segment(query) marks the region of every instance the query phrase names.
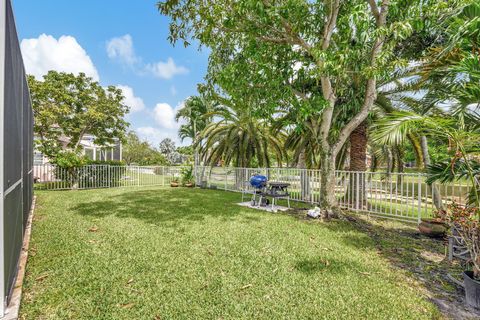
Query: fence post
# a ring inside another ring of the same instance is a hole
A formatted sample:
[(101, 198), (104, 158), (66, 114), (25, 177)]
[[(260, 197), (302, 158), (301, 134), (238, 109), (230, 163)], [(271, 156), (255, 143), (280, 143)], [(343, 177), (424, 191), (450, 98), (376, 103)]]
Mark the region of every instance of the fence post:
[(108, 165), (108, 188), (111, 188), (111, 167), (112, 166)]
[(355, 182), (355, 190), (356, 194), (355, 199), (355, 210), (358, 211), (359, 211), (360, 204), (359, 203), (360, 189), (361, 185), (360, 180), (360, 172), (357, 171), (355, 174), (356, 177)]
[(418, 183), (417, 181), (418, 191), (418, 204), (417, 221), (419, 225), (421, 222), (421, 206), (422, 202), (421, 195), (422, 197), (421, 184), (421, 179), (418, 177), (421, 177), (417, 175)]
[(162, 172), (161, 170), (162, 174), (162, 186), (165, 187), (165, 168), (166, 167), (162, 166)]
[(225, 178), (224, 189), (226, 192), (227, 188), (227, 182), (228, 172), (229, 171), (225, 170)]

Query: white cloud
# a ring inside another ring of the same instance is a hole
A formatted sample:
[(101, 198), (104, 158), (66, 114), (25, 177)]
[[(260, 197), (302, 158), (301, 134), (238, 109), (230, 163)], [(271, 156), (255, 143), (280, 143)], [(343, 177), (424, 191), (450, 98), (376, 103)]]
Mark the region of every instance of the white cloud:
[(118, 61), (132, 68), (139, 74), (149, 74), (162, 79), (170, 79), (176, 75), (187, 74), (189, 71), (185, 66), (177, 66), (174, 60), (170, 57), (166, 62), (160, 61), (153, 63), (143, 64), (141, 57), (137, 56), (135, 52), (132, 37), (128, 34), (125, 35), (120, 37), (115, 37), (107, 41), (106, 48), (107, 54), (110, 59)]
[(177, 146), (184, 145), (188, 145), (189, 141), (181, 142), (176, 131), (163, 130), (153, 127), (140, 127), (135, 130), (140, 138), (149, 142), (152, 146), (157, 147), (163, 139), (168, 138), (172, 139), (176, 144)]
[(131, 87), (124, 85), (117, 85), (117, 88), (121, 89), (124, 96), (124, 98), (123, 103), (126, 105), (130, 107), (130, 113), (132, 113), (140, 111), (145, 109), (145, 105), (143, 101), (140, 97), (135, 96), (133, 89)]
[(183, 141), (182, 142), (178, 136), (178, 130), (180, 126), (186, 122), (181, 121), (177, 123), (175, 120), (175, 113), (185, 105), (183, 101), (174, 108), (166, 103), (158, 103), (154, 109), (152, 115), (157, 125), (155, 126), (148, 126), (140, 127), (136, 129), (137, 134), (143, 139), (148, 141), (154, 146), (158, 146), (161, 140), (168, 138), (172, 139), (178, 145), (188, 145), (192, 142), (188, 138)]
[(162, 127), (168, 129), (173, 129), (178, 128), (178, 124), (175, 120), (175, 118), (176, 110), (166, 103), (158, 103), (155, 107), (153, 111), (154, 118), (157, 124), (158, 124)]
[(79, 44), (73, 36), (61, 36), (57, 41), (52, 35), (41, 34), (38, 38), (24, 39), (21, 42), (21, 49), (25, 66), (26, 72), (33, 75), (38, 79), (41, 80), (43, 76), (51, 70), (76, 74), (82, 72), (91, 77), (97, 82), (99, 79), (99, 75), (92, 61), (83, 48)]
[(121, 37), (116, 37), (111, 39), (107, 42), (106, 47), (108, 57), (112, 59), (116, 59), (125, 64), (130, 66), (134, 65), (141, 60), (136, 56), (133, 45), (132, 37), (128, 34)]
[(150, 73), (156, 77), (164, 79), (170, 79), (176, 75), (186, 74), (190, 71), (185, 67), (181, 66), (177, 66), (172, 58), (168, 58), (166, 62), (160, 61), (156, 63), (146, 65), (146, 70)]

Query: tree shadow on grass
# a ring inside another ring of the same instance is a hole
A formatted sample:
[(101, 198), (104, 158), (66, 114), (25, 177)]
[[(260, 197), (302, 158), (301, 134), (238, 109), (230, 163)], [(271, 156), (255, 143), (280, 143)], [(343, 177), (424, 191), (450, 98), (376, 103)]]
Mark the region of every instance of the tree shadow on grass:
[(322, 272), (331, 273), (346, 274), (359, 273), (357, 272), (363, 268), (357, 262), (349, 260), (327, 259), (318, 255), (317, 257), (311, 257), (298, 260), (295, 264), (294, 267), (296, 270), (309, 275), (313, 275)]
[(367, 248), (366, 242), (373, 240), (376, 251), (389, 261), (393, 268), (400, 272), (404, 272), (422, 286), (433, 303), (435, 303), (444, 314), (453, 319), (478, 319), (480, 316), (479, 312), (465, 306), (463, 289), (457, 286), (447, 275), (450, 274), (458, 277), (462, 270), (461, 266), (457, 262), (452, 263), (446, 258), (445, 241), (426, 237), (420, 234), (415, 225), (408, 225), (403, 223), (386, 221), (379, 219), (371, 219), (365, 216), (355, 216), (348, 217), (353, 227), (364, 232), (365, 236), (357, 234), (347, 234), (342, 237), (345, 244), (357, 248)]
[[(331, 220), (320, 224), (324, 227), (338, 234), (341, 242), (358, 250), (375, 251), (388, 260), (392, 268), (420, 285), (433, 303), (437, 305), (441, 312), (449, 318), (454, 319), (480, 319), (480, 311), (465, 306), (463, 289), (457, 285), (448, 277), (449, 273), (459, 279), (462, 269), (458, 262), (450, 263), (446, 256), (445, 241), (432, 239), (421, 235), (415, 225), (379, 219), (373, 219), (363, 215), (346, 214), (348, 221)], [(304, 211), (291, 210), (288, 214), (298, 220), (302, 220), (308, 223), (321, 223), (317, 220), (306, 219)], [(320, 267), (304, 262), (300, 267), (305, 270), (313, 270)]]
[(221, 192), (212, 192), (208, 190), (177, 188), (179, 189), (166, 189), (143, 190), (131, 191), (106, 197), (103, 201), (93, 201), (80, 203), (71, 208), (75, 213), (96, 218), (101, 218), (112, 216), (123, 218), (133, 218), (138, 219), (150, 224), (177, 226), (180, 222), (195, 221), (201, 221), (208, 217), (213, 217), (221, 219), (230, 220), (236, 218), (242, 218), (246, 222), (251, 222), (260, 219), (251, 215), (243, 216), (239, 214), (243, 209), (235, 204), (235, 195)]

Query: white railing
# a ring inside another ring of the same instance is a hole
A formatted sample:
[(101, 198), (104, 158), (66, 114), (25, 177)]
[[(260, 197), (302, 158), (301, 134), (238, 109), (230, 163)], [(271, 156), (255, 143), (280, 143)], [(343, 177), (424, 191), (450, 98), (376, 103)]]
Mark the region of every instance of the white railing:
[(33, 171), (36, 189), (53, 190), (84, 189), (113, 188), (118, 187), (145, 186), (164, 186), (169, 184), (174, 179), (179, 179), (181, 174), (182, 167), (144, 166), (123, 166), (101, 165), (90, 165), (69, 169), (47, 164), (45, 165), (35, 165)]
[[(423, 217), (431, 217), (437, 211), (437, 207), (443, 207), (454, 201), (461, 204), (465, 203), (470, 185), (466, 180), (450, 184), (427, 185), (426, 176), (420, 173), (395, 173), (336, 171), (335, 192), (338, 203), (341, 207), (352, 211), (363, 212), (382, 217), (412, 222), (417, 222)], [(93, 165), (70, 169), (59, 168), (51, 165), (34, 166), (34, 175), (37, 188), (52, 190), (108, 188), (138, 186), (168, 186), (173, 179), (180, 179), (182, 167), (150, 166), (125, 166)], [(203, 187), (237, 192), (252, 191), (247, 181), (255, 174), (262, 174), (268, 177), (269, 181), (285, 182), (290, 184), (289, 191), (291, 200), (312, 204), (320, 203), (321, 198), (320, 189), (321, 175), (319, 170), (288, 168), (240, 168), (218, 167), (197, 167), (195, 171), (197, 184)]]
[[(353, 211), (364, 212), (377, 216), (411, 222), (419, 222), (421, 218), (432, 217), (439, 208), (443, 208), (448, 204), (454, 202), (465, 204), (470, 185), (468, 181), (462, 181), (450, 184), (439, 184), (427, 185), (426, 180), (426, 175), (421, 173), (399, 173), (335, 171), (335, 192), (337, 201), (340, 207)], [(319, 170), (288, 168), (249, 168), (197, 167), (197, 180), (206, 187), (232, 191), (251, 191), (247, 182), (252, 175), (257, 174), (265, 175), (271, 181), (285, 182), (290, 184), (289, 191), (291, 200), (313, 204), (318, 204), (321, 198), (320, 189), (321, 175)]]

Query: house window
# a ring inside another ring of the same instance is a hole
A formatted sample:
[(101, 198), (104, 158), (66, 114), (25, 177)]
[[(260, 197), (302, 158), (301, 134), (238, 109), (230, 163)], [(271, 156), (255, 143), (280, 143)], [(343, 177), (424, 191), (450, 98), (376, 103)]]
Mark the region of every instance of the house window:
[(90, 148), (85, 148), (85, 155), (88, 159), (93, 160), (94, 160), (94, 150)]
[(43, 165), (44, 163), (44, 157), (42, 153), (38, 151), (34, 151), (33, 159), (34, 165)]

